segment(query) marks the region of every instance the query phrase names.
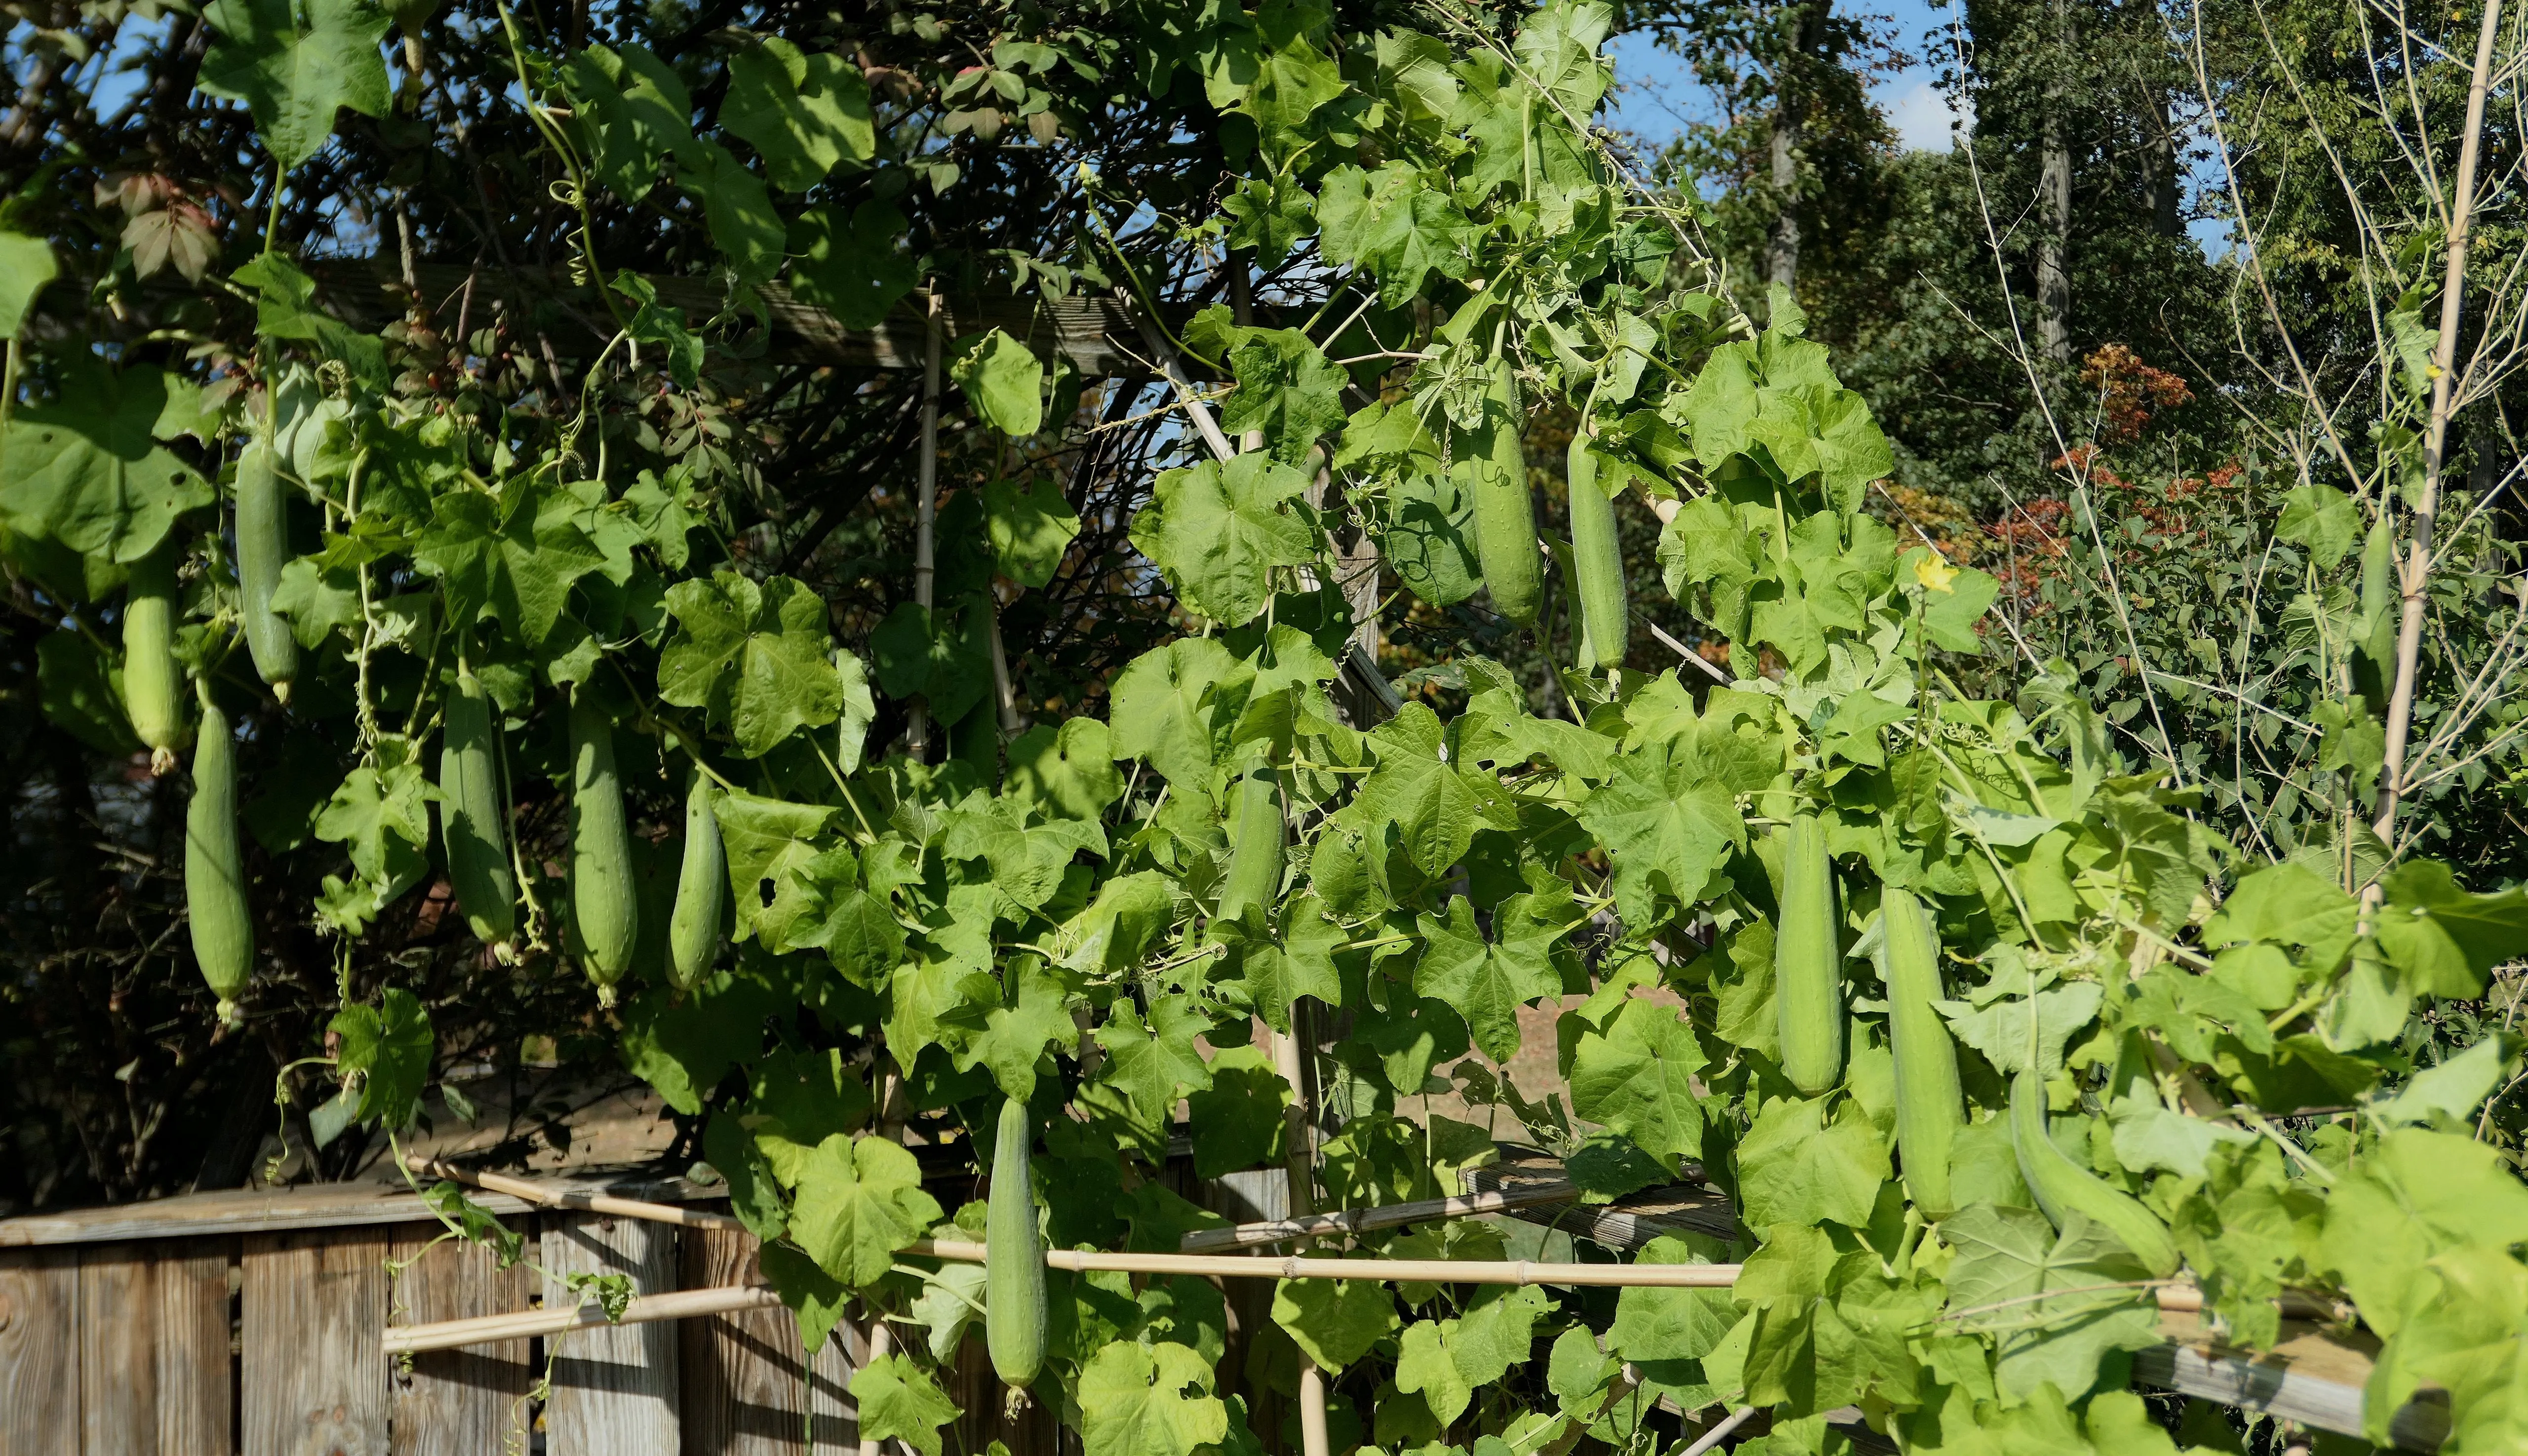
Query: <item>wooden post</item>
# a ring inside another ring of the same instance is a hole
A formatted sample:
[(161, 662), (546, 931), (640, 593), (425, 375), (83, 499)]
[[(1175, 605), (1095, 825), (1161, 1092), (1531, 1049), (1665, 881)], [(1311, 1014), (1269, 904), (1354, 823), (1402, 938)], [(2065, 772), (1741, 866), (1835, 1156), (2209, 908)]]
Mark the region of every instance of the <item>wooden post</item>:
[(289, 1232), (248, 1238), (243, 1257), (240, 1378), (243, 1456), (296, 1456), (303, 1451), (386, 1451), (388, 1443), (389, 1373), (379, 1342), (388, 1307), (387, 1235), (380, 1227)]
[[(850, 1370), (839, 1325), (812, 1366), (808, 1363), (792, 1313), (776, 1304), (680, 1322), (684, 1449), (718, 1456), (778, 1456), (801, 1449), (803, 1437), (813, 1431), (813, 1449), (830, 1452), (858, 1439), (841, 1416)], [(746, 1232), (711, 1228), (683, 1236), (683, 1280), (690, 1289), (760, 1280), (758, 1239)]]
[(78, 1338), (79, 1389), (85, 1452), (98, 1456), (147, 1456), (158, 1449), (156, 1331), (157, 1280), (149, 1244), (105, 1244), (80, 1251)]
[(231, 1277), (235, 1240), (201, 1239), (145, 1244), (158, 1258), (156, 1381), (158, 1449), (163, 1454), (231, 1450), (234, 1397), (231, 1340)]
[[(681, 1448), (677, 1334), (671, 1325), (648, 1324), (573, 1330), (548, 1349), (553, 1392), (546, 1414), (548, 1449), (552, 1456), (677, 1456)], [(543, 1239), (543, 1264), (555, 1277), (579, 1272), (629, 1274), (638, 1294), (659, 1293), (677, 1288), (676, 1228), (666, 1224), (590, 1215), (551, 1219)], [(544, 1293), (547, 1309), (569, 1309), (579, 1299), (554, 1278), (547, 1281)]]
[[(519, 1337), (501, 1342), (414, 1354), (393, 1374), (391, 1456), (467, 1456), (502, 1450), (506, 1433), (527, 1415), (518, 1403), (531, 1386), (531, 1342)], [(500, 1271), (491, 1250), (459, 1240), (438, 1245), (397, 1276), (398, 1323), (420, 1324), (502, 1314), (526, 1308), (534, 1286), (534, 1273), (521, 1265)], [(395, 1259), (410, 1260), (444, 1230), (434, 1223), (399, 1225), (390, 1231)]]
[(0, 1251), (0, 1456), (54, 1456), (79, 1450), (79, 1384), (76, 1356), (79, 1310), (78, 1251), (69, 1247)]

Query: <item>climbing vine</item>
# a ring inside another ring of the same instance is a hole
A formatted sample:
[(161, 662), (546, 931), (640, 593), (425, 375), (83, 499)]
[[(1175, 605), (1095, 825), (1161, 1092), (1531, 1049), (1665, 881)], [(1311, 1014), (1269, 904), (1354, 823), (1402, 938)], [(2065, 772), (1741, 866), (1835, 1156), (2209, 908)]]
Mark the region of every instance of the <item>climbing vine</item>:
[[(868, 56), (731, 27), (692, 55), (577, 38), (501, 7), (490, 23), (563, 219), (550, 235), (591, 339), (570, 382), (546, 338), (509, 391), (413, 390), (436, 304), (373, 333), (345, 322), (277, 229), (202, 296), (253, 313), (253, 348), (149, 363), (114, 339), (26, 329), (57, 264), (42, 239), (7, 235), (11, 390), (0, 487), (15, 561), (66, 616), (46, 708), (135, 740), (188, 786), (189, 937), (225, 1018), (255, 1014), (257, 898), (240, 842), (236, 738), (347, 719), (358, 758), (262, 842), (322, 870), (308, 918), (344, 954), (416, 895), (499, 966), (584, 974), (583, 1013), (700, 1138), (809, 1347), (854, 1317), (901, 1331), (852, 1381), (864, 1433), (936, 1456), (955, 1409), (937, 1376), (1004, 1281), (905, 1254), (919, 1239), (983, 1239), (985, 1206), (943, 1207), (906, 1145), (1030, 1148), (1039, 1236), (1053, 1248), (1161, 1250), (1217, 1222), (1157, 1177), (1181, 1125), (1201, 1170), (1290, 1167), (1293, 1202), (1345, 1209), (1449, 1195), (1508, 1138), (1552, 1152), (1589, 1203), (1681, 1180), (1728, 1193), (1741, 1232), (1659, 1238), (1641, 1260), (1741, 1265), (1732, 1288), (1633, 1288), (1599, 1303), (1548, 1288), (1287, 1280), (1274, 1297), (1262, 1384), (1319, 1379), (1335, 1449), (1649, 1447), (1648, 1407), (1768, 1413), (1767, 1450), (1828, 1450), (1843, 1406), (1910, 1450), (2173, 1451), (2128, 1380), (2169, 1287), (2192, 1288), (2225, 1341), (2272, 1345), (2288, 1292), (2383, 1338), (2369, 1434), (2420, 1385), (2449, 1391), (2455, 1450), (2510, 1445), (2528, 1193), (2475, 1118), (2517, 1063), (2506, 1032), (2418, 1070), (2401, 1038), (2528, 946), (2528, 896), (2465, 891), (2438, 862), (2252, 861), (2209, 827), (2172, 764), (2126, 759), (2063, 666), (2033, 659), (1989, 608), (1999, 586), (1869, 509), (1892, 452), (1783, 292), (1755, 312), (1705, 260), (1690, 202), (1644, 187), (1589, 124), (1609, 87), (1604, 8), (1567, 2), (1505, 18), (1440, 5), (1369, 24), (1276, 0), (1169, 16), (1166, 44), (1128, 56), (1074, 16), (996, 14), (988, 51), (919, 98)], [(1004, 275), (1041, 313), (1090, 292), (1114, 301), (1146, 387), (1083, 381), (1072, 354), (1003, 327), (913, 345), (982, 471), (921, 496), (920, 590), (841, 643), (830, 604), (751, 531), (758, 455), (715, 374), (761, 352), (776, 307), (898, 340), (933, 298), (899, 200), (959, 185), (957, 135), (1040, 151), (1074, 191), (1076, 250)], [(1279, 1441), (1221, 1381), (1226, 1305), (1203, 1280), (1050, 1272), (1030, 1389), (1099, 1456), (1186, 1456)], [(1169, 453), (1101, 579), (1173, 603), (1175, 634), (1026, 721), (997, 619), (1083, 549), (1061, 469), (1118, 398), (1160, 421)], [(390, 118), (389, 26), (417, 48), (427, 14), (219, 0), (198, 85), (248, 108), (280, 196), (348, 112)], [(402, 986), (355, 987), (345, 970), (317, 1128), (406, 1127), (439, 1066), (430, 1011)], [(1060, 150), (1081, 88), (1202, 95), (1233, 179), (1192, 204)], [(1458, 653), (1399, 705), (1359, 646), (1368, 614), (1468, 606), (1577, 646), (1544, 701), (1484, 655)], [(1656, 511), (1665, 588), (1726, 653), (1645, 670), (1610, 522)], [(693, 292), (614, 263), (621, 205), (679, 219)], [(1501, 1227), (1460, 1220), (1357, 1234), (1358, 1251), (1459, 1261), (1501, 1257)], [(1528, 441), (1565, 425), (1573, 542), (1539, 538)], [(1150, 250), (1190, 240), (1218, 257), (1227, 299), (1162, 295)], [(1512, 1078), (1545, 1007), (1559, 1094)], [(432, 1195), (456, 1231), (499, 1244), (502, 1231), (450, 1184)], [(1971, 656), (2014, 696), (1971, 698), (1948, 668)], [(1250, 1045), (1256, 1020), (1295, 1048), (1290, 1069)], [(1431, 1114), (1445, 1091), (1488, 1120)]]

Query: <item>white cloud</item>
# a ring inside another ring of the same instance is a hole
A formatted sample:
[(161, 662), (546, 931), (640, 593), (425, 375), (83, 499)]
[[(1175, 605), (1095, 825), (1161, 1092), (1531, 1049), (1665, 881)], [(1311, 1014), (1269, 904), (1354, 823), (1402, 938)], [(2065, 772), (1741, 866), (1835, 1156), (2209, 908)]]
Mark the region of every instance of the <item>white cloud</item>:
[(1971, 103), (1964, 106), (1962, 113), (1952, 110), (1951, 98), (1930, 79), (1921, 78), (1881, 95), (1880, 102), (1901, 144), (1905, 149), (1944, 152), (1952, 149), (1958, 136), (1952, 126), (1962, 121), (1971, 133), (1974, 120)]

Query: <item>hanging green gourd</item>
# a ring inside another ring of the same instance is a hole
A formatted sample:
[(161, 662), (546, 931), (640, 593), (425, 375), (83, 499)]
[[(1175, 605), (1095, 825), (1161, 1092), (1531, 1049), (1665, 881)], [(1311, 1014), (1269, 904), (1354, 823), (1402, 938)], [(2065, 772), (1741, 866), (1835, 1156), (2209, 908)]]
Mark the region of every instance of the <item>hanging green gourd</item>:
[(184, 872), (190, 938), (201, 976), (218, 998), (217, 1015), (233, 1025), (239, 1020), (237, 1002), (252, 978), (253, 934), (238, 829), (236, 748), (230, 725), (204, 686), (200, 694), (201, 718), (192, 767), (192, 795), (186, 806)]
[(606, 712), (585, 694), (575, 692), (568, 718), (572, 764), (570, 813), (572, 908), (586, 969), (599, 988), (601, 1004), (612, 1005), (615, 986), (629, 968), (639, 940), (639, 918), (630, 829), (616, 768), (611, 722)]
[(1259, 766), (1237, 780), (1232, 793), (1232, 854), (1216, 905), (1215, 920), (1234, 921), (1249, 905), (1273, 906), (1278, 899), (1285, 868), (1287, 834), (1284, 806), (1277, 777), (1271, 768)]
[(1031, 1384), (1041, 1370), (1049, 1324), (1045, 1255), (1039, 1237), (1029, 1170), (1032, 1126), (1024, 1099), (1008, 1098), (1000, 1110), (986, 1214), (986, 1282), (985, 1319), (987, 1353), (997, 1376), (1009, 1385), (1023, 1390)]
[(1486, 396), (1488, 421), (1481, 437), (1485, 449), (1472, 463), (1472, 489), (1478, 554), (1495, 609), (1513, 623), (1524, 626), (1535, 621), (1541, 602), (1542, 570), (1534, 509), (1522, 441), (1524, 414), (1513, 369), (1507, 357), (1497, 358)]
[(2167, 1278), (2178, 1271), (2183, 1258), (2166, 1226), (2139, 1202), (2075, 1162), (2049, 1137), (2043, 1081), (2032, 1067), (2023, 1067), (2014, 1077), (2009, 1114), (2012, 1144), (2022, 1175), (2045, 1216), (2059, 1230), (2074, 1213), (2116, 1235), (2154, 1277)]
[(174, 767), (185, 734), (184, 677), (175, 654), (175, 626), (178, 607), (174, 546), (166, 546), (131, 565), (122, 621), (124, 655), (121, 693), (134, 733), (151, 752), (151, 771), (162, 774)]
[(250, 655), (258, 674), (286, 703), (298, 668), (298, 647), (290, 622), (273, 611), (272, 602), (284, 568), (290, 560), (285, 490), (271, 445), (259, 441), (246, 445), (238, 457), (235, 483), (235, 527), (241, 619)]
[(480, 681), (461, 664), (446, 702), (440, 780), (443, 831), (450, 882), (458, 907), (476, 937), (494, 948), (505, 948), (515, 931), (516, 883), (510, 858), (496, 710)]
[(1775, 939), (1775, 993), (1782, 1070), (1805, 1095), (1816, 1096), (1832, 1089), (1840, 1080), (1844, 1057), (1845, 1015), (1841, 987), (1841, 946), (1832, 869), (1821, 826), (1813, 810), (1802, 808), (1781, 828), (1782, 881)]
[(724, 847), (716, 814), (717, 791), (711, 777), (697, 764), (686, 801), (684, 841), (677, 891), (669, 926), (669, 978), (678, 989), (690, 989), (709, 973), (717, 951), (728, 890)]
[(1574, 435), (1566, 457), (1574, 589), (1590, 660), (1583, 665), (1604, 668), (1621, 665), (1628, 647), (1628, 602), (1613, 503), (1598, 486), (1598, 459), (1588, 447), (1589, 433), (1586, 420)]
[(1940, 1219), (1955, 1211), (1950, 1179), (1953, 1138), (1965, 1119), (1955, 1043), (1936, 1003), (1945, 997), (1938, 966), (1939, 948), (1935, 930), (1922, 903), (1907, 890), (1883, 887), (1880, 910), (1891, 1047), (1895, 1067), (1896, 1134), (1905, 1184), (1916, 1205), (1929, 1218)]

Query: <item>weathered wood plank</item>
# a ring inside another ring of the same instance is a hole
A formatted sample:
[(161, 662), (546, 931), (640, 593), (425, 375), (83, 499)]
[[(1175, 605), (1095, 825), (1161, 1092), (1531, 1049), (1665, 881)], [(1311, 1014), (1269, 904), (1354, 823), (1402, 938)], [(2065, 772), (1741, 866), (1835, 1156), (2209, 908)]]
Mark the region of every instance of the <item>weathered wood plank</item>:
[[(1606, 1205), (1561, 1205), (1502, 1215), (1547, 1226), (1619, 1250), (1636, 1251), (1663, 1233), (1694, 1232), (1726, 1240), (1739, 1235), (1735, 1212), (1726, 1195), (1687, 1183), (1638, 1191)], [(1502, 1161), (1496, 1166), (1469, 1170), (1464, 1176), (1464, 1192), (1513, 1191), (1564, 1178), (1561, 1161), (1523, 1149), (1504, 1147)]]
[(0, 1252), (0, 1456), (59, 1456), (79, 1450), (80, 1441), (76, 1334), (79, 1321), (77, 1252), (68, 1250)]
[[(0, 1248), (197, 1236), (237, 1236), (293, 1229), (405, 1223), (432, 1218), (430, 1210), (402, 1184), (363, 1183), (317, 1184), (288, 1189), (223, 1191), (137, 1203), (0, 1220)], [(726, 1189), (647, 1175), (605, 1177), (579, 1176), (534, 1179), (556, 1189), (608, 1193), (651, 1201), (683, 1202), (726, 1197)], [(530, 1212), (535, 1206), (505, 1195), (477, 1193), (473, 1201), (502, 1217)]]
[[(547, 1348), (553, 1392), (545, 1414), (549, 1456), (678, 1456), (681, 1443), (677, 1331), (671, 1322), (575, 1330)], [(578, 1298), (557, 1280), (574, 1273), (630, 1274), (637, 1294), (660, 1293), (678, 1288), (677, 1245), (679, 1230), (671, 1226), (594, 1215), (548, 1216), (543, 1240), (543, 1263), (550, 1275), (543, 1292), (547, 1309), (570, 1307)]]
[(176, 1243), (154, 1242), (143, 1245), (157, 1261), (157, 1449), (165, 1456), (234, 1450), (234, 1376), (232, 1276), (237, 1241), (205, 1239)]
[[(844, 1329), (840, 1326), (809, 1368), (793, 1315), (787, 1309), (769, 1308), (680, 1322), (683, 1449), (690, 1456), (769, 1456), (803, 1450), (803, 1434), (814, 1421), (813, 1450), (840, 1450), (858, 1445), (857, 1424), (847, 1388), (852, 1367), (843, 1350)], [(756, 1238), (740, 1230), (695, 1229), (681, 1235), (683, 1281), (690, 1289), (760, 1281)]]
[(247, 1239), (243, 1253), (240, 1371), (243, 1456), (383, 1456), (387, 1452), (390, 1410), (387, 1367), (379, 1345), (388, 1304), (385, 1230), (349, 1229), (257, 1235)]
[(156, 1311), (158, 1306), (156, 1270), (145, 1245), (119, 1244), (84, 1247), (79, 1255), (79, 1382), (84, 1456), (154, 1456), (158, 1449)]
[[(2319, 1430), (2356, 1436), (2362, 1434), (2365, 1390), (2380, 1343), (2364, 1330), (2342, 1335), (2312, 1323), (2285, 1320), (2277, 1347), (2262, 1354), (2232, 1349), (2213, 1342), (2199, 1315), (2170, 1312), (2162, 1316), (2162, 1330), (2170, 1343), (2135, 1353), (2133, 1379), (2241, 1409), (2262, 1412)], [(2390, 1434), (2397, 1449), (2436, 1452), (2449, 1433), (2449, 1409), (2444, 1393), (2424, 1390), (2394, 1414)]]
[[(522, 1400), (531, 1384), (531, 1343), (521, 1339), (456, 1350), (423, 1352), (397, 1364), (392, 1377), (391, 1450), (395, 1456), (471, 1456), (502, 1450), (504, 1434), (517, 1428), (522, 1437), (533, 1417)], [(420, 1252), (445, 1230), (439, 1223), (400, 1225), (389, 1234), (396, 1263), (421, 1257), (395, 1278), (396, 1324), (418, 1324), (525, 1310), (536, 1285), (533, 1272), (522, 1265), (501, 1270), (491, 1250), (453, 1239)]]

